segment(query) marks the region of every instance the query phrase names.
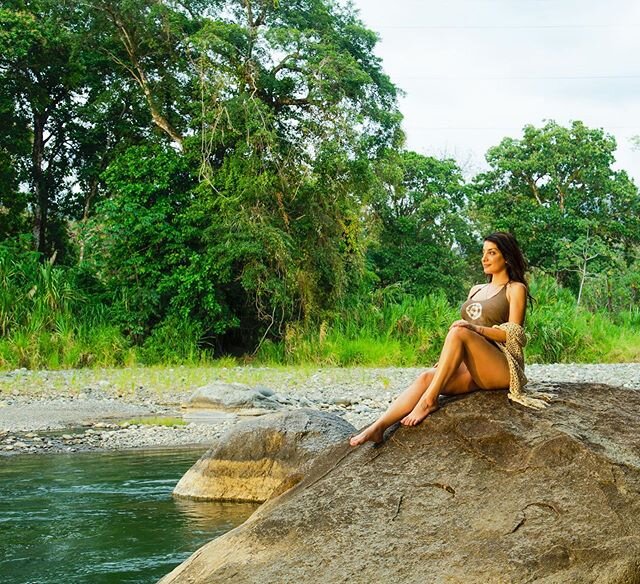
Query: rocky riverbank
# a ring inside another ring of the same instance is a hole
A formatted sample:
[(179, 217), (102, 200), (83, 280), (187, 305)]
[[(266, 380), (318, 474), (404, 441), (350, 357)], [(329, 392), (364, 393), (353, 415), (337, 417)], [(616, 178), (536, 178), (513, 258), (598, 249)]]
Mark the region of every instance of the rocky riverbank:
[[(412, 368), (333, 368), (313, 369), (236, 367), (232, 368), (183, 368), (117, 369), (115, 370), (37, 371), (19, 370), (0, 374), (0, 454), (8, 455), (53, 452), (65, 453), (93, 450), (191, 446), (207, 447), (230, 426), (245, 418), (242, 412), (199, 416), (182, 408), (197, 387), (214, 382), (241, 382), (261, 390), (281, 409), (311, 408), (335, 413), (357, 428), (367, 424), (383, 411), (396, 394), (408, 385), (422, 369)], [(552, 365), (530, 365), (527, 370), (531, 383), (546, 388), (562, 382), (598, 383), (640, 390), (640, 364), (604, 364), (590, 365), (556, 364)]]

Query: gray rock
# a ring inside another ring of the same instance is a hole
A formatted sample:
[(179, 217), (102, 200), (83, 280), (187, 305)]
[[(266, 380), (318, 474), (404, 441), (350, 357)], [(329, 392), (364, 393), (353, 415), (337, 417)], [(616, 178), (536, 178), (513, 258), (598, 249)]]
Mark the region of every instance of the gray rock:
[(338, 396), (336, 397), (331, 399), (331, 403), (335, 405), (351, 406), (354, 402), (351, 398), (344, 396)]
[(272, 397), (263, 395), (260, 391), (239, 383), (213, 383), (199, 388), (191, 396), (185, 406), (191, 408), (205, 408), (233, 412), (243, 411), (243, 413), (249, 413), (253, 410), (260, 412), (266, 410), (273, 410), (280, 407), (279, 403)]
[(579, 583), (620, 584), (640, 581), (640, 402), (640, 392), (599, 385), (565, 384), (558, 386), (558, 397), (547, 410), (535, 411), (510, 403), (504, 392), (480, 392), (448, 401), (418, 427), (390, 429), (382, 447), (337, 445), (317, 459), (301, 484), (264, 504), (244, 524), (209, 543), (161, 580), (161, 584), (231, 582), (238, 584), (270, 582), (402, 582), (511, 583)]
[(266, 397), (270, 397), (274, 396), (276, 392), (273, 390), (265, 386), (256, 386), (255, 389), (259, 392)]
[(217, 444), (202, 457), (181, 479), (174, 490), (176, 496), (202, 500), (264, 501), (294, 485), (303, 478), (310, 464), (326, 449), (337, 442), (344, 442), (356, 429), (337, 416), (311, 410), (294, 410), (265, 416), (238, 424), (221, 437)]

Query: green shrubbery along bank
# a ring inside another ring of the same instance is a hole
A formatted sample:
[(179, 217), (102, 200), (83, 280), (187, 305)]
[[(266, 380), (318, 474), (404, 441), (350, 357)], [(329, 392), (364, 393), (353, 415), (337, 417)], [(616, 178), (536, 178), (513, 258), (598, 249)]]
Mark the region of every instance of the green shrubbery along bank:
[[(3, 335), (0, 341), (0, 365), (4, 368), (63, 368), (166, 364), (215, 364), (215, 351), (204, 343), (198, 324), (186, 322), (162, 323), (141, 343), (137, 344), (114, 323), (113, 309), (90, 294), (79, 272), (40, 263), (33, 252), (24, 253), (22, 264), (10, 258), (6, 248), (1, 248), (0, 275), (3, 285), (0, 313)], [(450, 323), (458, 317), (458, 306), (441, 291), (418, 298), (407, 294), (373, 293), (367, 302), (354, 306), (318, 324), (287, 322), (283, 338), (265, 338), (254, 353), (235, 359), (236, 363), (349, 366), (425, 366), (435, 362)], [(576, 305), (576, 299), (569, 291), (562, 289), (549, 276), (539, 275), (531, 283), (536, 302), (528, 317), (527, 327), (531, 341), (527, 353), (529, 362), (606, 362), (637, 361), (640, 357), (640, 311), (636, 309), (611, 313), (586, 309)]]
[(611, 136), (578, 122), (525, 127), (520, 137), (508, 137), (487, 152), (488, 171), (466, 178), (455, 161), (437, 159), (404, 150), (396, 88), (373, 53), (378, 36), (364, 26), (351, 7), (327, 0), (292, 1), (188, 0), (178, 3), (139, 1), (77, 3), (46, 0), (9, 0), (0, 7), (0, 333), (0, 367), (59, 368), (207, 362), (226, 355), (248, 362), (300, 364), (426, 365), (432, 362), (469, 286), (484, 279), (478, 263), (482, 234), (502, 228), (516, 234), (532, 267), (532, 291), (537, 301), (528, 316), (530, 361), (637, 361), (640, 351), (640, 200), (637, 188), (624, 171), (613, 170), (616, 143)]

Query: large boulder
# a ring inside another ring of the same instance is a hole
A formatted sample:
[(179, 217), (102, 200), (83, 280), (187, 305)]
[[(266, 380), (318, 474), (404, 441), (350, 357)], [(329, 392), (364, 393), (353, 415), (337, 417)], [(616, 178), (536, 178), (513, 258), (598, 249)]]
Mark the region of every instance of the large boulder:
[(201, 500), (262, 502), (294, 485), (302, 479), (313, 461), (330, 446), (346, 439), (356, 431), (353, 426), (336, 415), (307, 409), (289, 411), (259, 417), (236, 425), (221, 436), (216, 445), (210, 450), (182, 477), (172, 493), (176, 496)]
[(266, 388), (258, 389), (239, 383), (230, 383), (214, 382), (195, 390), (183, 406), (185, 408), (200, 408), (249, 415), (261, 414), (281, 408), (281, 404), (274, 398), (274, 393)]
[(317, 461), (305, 480), (284, 494), (267, 502), (241, 526), (204, 546), (162, 580), (161, 584), (186, 583), (373, 582), (444, 583), (640, 583), (640, 392), (595, 385), (563, 384), (552, 406), (540, 412), (509, 403), (504, 392), (479, 392), (450, 401), (418, 427), (397, 429), (378, 449), (370, 444), (361, 447), (337, 446)]

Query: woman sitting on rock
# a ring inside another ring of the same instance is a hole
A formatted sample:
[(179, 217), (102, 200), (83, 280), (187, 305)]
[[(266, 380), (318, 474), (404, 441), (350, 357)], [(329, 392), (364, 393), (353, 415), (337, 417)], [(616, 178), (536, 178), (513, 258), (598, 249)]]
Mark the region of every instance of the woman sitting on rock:
[(504, 232), (495, 232), (484, 239), (482, 258), (483, 269), (490, 281), (486, 284), (476, 285), (470, 290), (467, 301), (461, 307), (462, 320), (455, 321), (450, 328), (436, 366), (423, 372), (389, 407), (381, 417), (359, 434), (350, 439), (352, 447), (370, 441), (381, 443), (386, 429), (398, 421), (407, 426), (416, 426), (427, 416), (437, 410), (439, 395), (459, 395), (478, 390), (492, 390), (509, 388), (509, 398), (529, 407), (544, 408), (546, 396), (540, 393), (524, 395), (521, 388), (526, 384), (522, 348), (526, 343), (523, 326), (527, 302), (530, 296), (524, 274), (526, 267), (522, 253), (514, 236)]

